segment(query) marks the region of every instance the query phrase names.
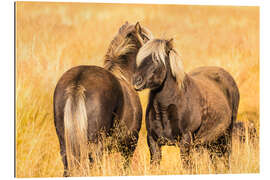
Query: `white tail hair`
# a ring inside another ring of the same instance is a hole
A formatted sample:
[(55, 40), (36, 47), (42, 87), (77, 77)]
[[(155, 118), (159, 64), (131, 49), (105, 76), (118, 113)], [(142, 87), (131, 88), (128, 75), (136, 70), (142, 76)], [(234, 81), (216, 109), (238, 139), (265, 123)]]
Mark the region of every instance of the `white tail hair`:
[(87, 128), (88, 125), (87, 120), (87, 116), (85, 104), (85, 97), (84, 93), (85, 89), (82, 85), (77, 86), (71, 85), (66, 90), (66, 97), (67, 97), (65, 106), (64, 111), (64, 125), (65, 133), (66, 153), (68, 164), (68, 168), (70, 172), (77, 169), (82, 170), (86, 175), (89, 168), (88, 151)]

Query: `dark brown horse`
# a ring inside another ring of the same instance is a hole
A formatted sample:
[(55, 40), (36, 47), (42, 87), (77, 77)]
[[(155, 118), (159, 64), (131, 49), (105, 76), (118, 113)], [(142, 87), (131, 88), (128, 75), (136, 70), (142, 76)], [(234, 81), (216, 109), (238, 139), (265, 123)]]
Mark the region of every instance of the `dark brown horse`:
[(217, 156), (226, 155), (227, 162), (226, 164), (229, 168), (229, 156), (231, 151), (232, 131), (233, 122), (235, 122), (237, 114), (239, 101), (239, 93), (237, 85), (229, 73), (223, 69), (218, 67), (204, 67), (198, 68), (187, 74), (184, 71), (180, 57), (172, 45), (172, 40), (156, 39), (152, 39), (145, 44), (139, 51), (137, 57), (137, 69), (134, 75), (133, 83), (136, 90), (150, 89), (150, 93), (148, 105), (146, 113), (147, 140), (150, 151), (151, 159), (151, 163), (159, 163), (161, 159), (161, 146), (166, 145), (179, 145), (181, 154), (185, 167), (190, 167), (191, 163), (189, 156), (190, 150), (193, 145), (207, 147), (210, 151), (212, 161)]
[(63, 74), (56, 86), (54, 94), (54, 119), (56, 130), (60, 144), (60, 151), (64, 167), (64, 176), (68, 176), (71, 169), (79, 167), (85, 167), (81, 169), (86, 171), (89, 167), (89, 161), (93, 161), (92, 155), (87, 145), (92, 144), (96, 145), (96, 153), (100, 159), (104, 148), (102, 141), (103, 135), (113, 137), (116, 143), (116, 146), (126, 160), (125, 167), (127, 167), (136, 147), (141, 126), (142, 112), (140, 101), (137, 93), (133, 88), (131, 81), (136, 65), (136, 56), (139, 49), (142, 45), (152, 37), (151, 33), (146, 29), (141, 27), (139, 24), (133, 25), (127, 23), (122, 26), (110, 45), (105, 57), (104, 68), (93, 66), (80, 66), (72, 68)]

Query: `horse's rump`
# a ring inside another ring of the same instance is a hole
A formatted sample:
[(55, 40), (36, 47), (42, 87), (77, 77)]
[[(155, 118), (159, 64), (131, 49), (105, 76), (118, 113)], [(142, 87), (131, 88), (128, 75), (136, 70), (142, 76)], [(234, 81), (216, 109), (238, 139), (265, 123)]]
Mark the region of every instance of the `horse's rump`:
[(80, 86), (84, 88), (85, 103), (87, 111), (88, 125), (88, 131), (98, 131), (102, 128), (106, 128), (102, 130), (109, 130), (112, 126), (112, 116), (117, 114), (120, 119), (121, 113), (120, 109), (123, 104), (123, 94), (121, 86), (118, 80), (113, 74), (106, 70), (102, 68), (95, 66), (79, 66), (69, 70), (71, 71), (76, 68), (80, 69), (77, 75), (72, 78), (68, 84), (67, 88), (71, 85), (76, 86)]
[(218, 67), (203, 67), (193, 70), (188, 74), (194, 79), (206, 101), (205, 107), (207, 107), (206, 114), (204, 114), (202, 124), (197, 134), (201, 138), (200, 141), (205, 142), (209, 142), (223, 135), (227, 130), (231, 131), (232, 125), (236, 118), (239, 100), (239, 92), (236, 84), (230, 74), (223, 69)]
[[(98, 143), (97, 142), (100, 131), (107, 133), (113, 126), (115, 113), (121, 117), (121, 107), (123, 103), (123, 97), (121, 85), (115, 77), (108, 71), (102, 68), (94, 66), (79, 66), (71, 69), (64, 74), (59, 81), (56, 87), (54, 95), (54, 102), (55, 124), (58, 131), (59, 135), (65, 139), (66, 149), (68, 160), (75, 158), (74, 162), (88, 159), (87, 150), (88, 142)], [(69, 163), (70, 165), (75, 163)]]

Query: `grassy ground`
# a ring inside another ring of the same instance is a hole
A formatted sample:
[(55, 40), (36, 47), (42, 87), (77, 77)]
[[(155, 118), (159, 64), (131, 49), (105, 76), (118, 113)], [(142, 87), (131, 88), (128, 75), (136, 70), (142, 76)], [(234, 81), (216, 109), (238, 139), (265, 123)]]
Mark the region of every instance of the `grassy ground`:
[[(244, 121), (252, 120), (259, 133), (259, 7), (221, 7), (199, 6), (129, 5), (80, 4), (46, 3), (32, 3), (18, 2), (16, 6), (16, 177), (53, 177), (62, 176), (63, 168), (59, 151), (59, 145), (53, 123), (52, 95), (57, 81), (65, 71), (74, 66), (83, 64), (103, 66), (103, 57), (111, 41), (121, 25), (126, 21), (134, 23), (140, 21), (141, 25), (149, 28), (155, 37), (174, 38), (176, 49), (181, 52), (186, 72), (199, 66), (210, 65), (220, 66), (230, 72), (235, 79), (240, 89), (241, 98), (238, 117), (238, 121)], [(215, 171), (209, 160), (207, 152), (199, 153), (195, 152), (193, 158), (196, 165), (192, 172), (201, 174), (210, 173), (259, 173), (259, 139), (247, 141), (242, 145), (236, 136), (233, 140), (233, 151), (231, 159), (231, 168), (228, 172), (219, 160), (219, 172)], [(178, 147), (164, 147), (162, 152), (163, 158), (159, 169), (150, 170), (149, 159), (149, 152), (146, 142), (146, 133), (145, 124), (143, 124), (138, 145), (133, 158), (129, 175), (174, 174), (181, 174), (188, 173), (182, 168)], [(104, 164), (101, 169), (97, 167), (90, 175), (99, 176), (123, 175), (122, 158), (117, 152), (104, 157)], [(144, 110), (147, 103), (147, 90), (139, 94)]]

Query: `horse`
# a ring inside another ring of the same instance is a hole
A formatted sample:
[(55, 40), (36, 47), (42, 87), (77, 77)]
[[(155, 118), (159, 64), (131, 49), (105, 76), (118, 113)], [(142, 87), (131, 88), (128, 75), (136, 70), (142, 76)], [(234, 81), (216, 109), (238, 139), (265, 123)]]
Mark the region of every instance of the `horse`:
[(206, 147), (209, 151), (210, 157), (213, 163), (216, 158), (224, 155), (226, 159), (225, 165), (229, 168), (229, 158), (232, 147), (232, 131), (233, 125), (236, 119), (239, 103), (239, 91), (236, 83), (231, 75), (226, 71), (219, 67), (199, 67), (188, 73), (184, 73), (181, 57), (173, 45), (173, 39), (152, 39), (142, 46), (137, 55), (136, 62), (137, 67), (133, 79), (133, 83), (135, 90), (140, 91), (147, 88), (150, 89), (149, 97), (146, 114), (147, 141), (150, 152), (150, 161), (151, 165), (159, 165), (162, 157), (161, 147), (165, 145), (178, 146), (180, 149), (180, 156), (182, 160), (184, 168), (191, 169), (192, 163), (190, 156), (192, 147)]
[(70, 176), (71, 171), (79, 167), (83, 167), (82, 170), (89, 169), (89, 165), (93, 164), (93, 153), (89, 151), (89, 145), (94, 145), (97, 156), (101, 161), (104, 145), (104, 136), (107, 138), (115, 139), (117, 149), (125, 159), (124, 168), (128, 167), (129, 163), (137, 144), (139, 131), (140, 131), (142, 118), (142, 110), (138, 94), (134, 89), (131, 82), (136, 65), (136, 55), (140, 47), (152, 37), (151, 31), (141, 26), (138, 22), (134, 25), (127, 22), (121, 26), (118, 32), (110, 44), (104, 59), (104, 67), (83, 65), (71, 68), (63, 74), (56, 86), (53, 99), (54, 117), (54, 122), (60, 145), (60, 152), (64, 166), (64, 171), (63, 176)]

